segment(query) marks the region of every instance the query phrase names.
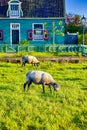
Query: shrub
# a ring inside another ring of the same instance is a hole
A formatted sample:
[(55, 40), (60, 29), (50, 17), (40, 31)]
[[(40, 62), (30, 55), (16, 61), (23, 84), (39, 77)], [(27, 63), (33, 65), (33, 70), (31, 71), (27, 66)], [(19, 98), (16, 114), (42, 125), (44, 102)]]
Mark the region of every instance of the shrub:
[(24, 40), (19, 43), (20, 44), (25, 44), (23, 45), (28, 44), (29, 44), (29, 41), (28, 40)]

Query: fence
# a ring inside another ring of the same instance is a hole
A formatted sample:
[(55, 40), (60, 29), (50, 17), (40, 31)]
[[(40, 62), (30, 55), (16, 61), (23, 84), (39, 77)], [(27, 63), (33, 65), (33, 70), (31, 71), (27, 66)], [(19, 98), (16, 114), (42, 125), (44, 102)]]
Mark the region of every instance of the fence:
[(38, 46), (26, 45), (14, 45), (14, 46), (2, 44), (1, 46), (0, 44), (0, 52), (80, 52), (84, 55), (87, 55), (87, 46), (86, 45), (82, 46), (84, 45), (64, 45), (66, 44), (62, 45), (56, 45), (58, 44), (53, 45), (49, 45), (47, 44), (42, 46)]

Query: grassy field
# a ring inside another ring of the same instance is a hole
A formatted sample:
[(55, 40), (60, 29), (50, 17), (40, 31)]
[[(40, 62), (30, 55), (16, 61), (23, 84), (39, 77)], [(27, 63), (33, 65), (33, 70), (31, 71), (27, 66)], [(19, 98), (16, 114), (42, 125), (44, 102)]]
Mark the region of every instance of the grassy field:
[[(65, 63), (57, 64), (59, 63), (45, 62), (41, 62), (41, 66), (39, 68), (37, 67), (32, 67), (32, 65), (28, 64), (24, 67), (23, 66), (22, 68), (20, 64), (4, 63), (0, 63), (0, 130), (87, 130), (87, 62), (82, 62), (77, 64)], [(23, 90), (23, 85), (25, 81), (26, 73), (31, 70), (37, 70), (37, 69), (49, 72), (60, 85), (61, 86), (59, 91), (55, 93), (54, 89), (51, 94), (48, 86), (45, 87), (45, 94), (42, 93), (42, 87), (43, 86), (39, 85), (32, 84), (29, 91), (25, 92)]]

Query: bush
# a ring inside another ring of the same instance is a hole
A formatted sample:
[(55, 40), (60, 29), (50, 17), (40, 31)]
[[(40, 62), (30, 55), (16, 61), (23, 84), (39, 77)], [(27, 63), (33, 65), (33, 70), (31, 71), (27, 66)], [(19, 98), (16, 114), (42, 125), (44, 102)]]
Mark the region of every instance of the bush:
[(25, 40), (22, 41), (18, 44), (25, 44), (23, 45), (28, 44), (29, 44), (29, 41)]

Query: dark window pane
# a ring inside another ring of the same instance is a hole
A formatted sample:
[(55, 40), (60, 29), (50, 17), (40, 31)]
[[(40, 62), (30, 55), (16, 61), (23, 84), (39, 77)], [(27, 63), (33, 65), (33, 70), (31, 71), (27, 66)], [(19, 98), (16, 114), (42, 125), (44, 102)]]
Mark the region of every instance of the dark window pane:
[(41, 24), (34, 24), (34, 29), (43, 29), (43, 25)]

